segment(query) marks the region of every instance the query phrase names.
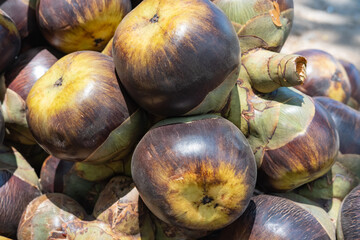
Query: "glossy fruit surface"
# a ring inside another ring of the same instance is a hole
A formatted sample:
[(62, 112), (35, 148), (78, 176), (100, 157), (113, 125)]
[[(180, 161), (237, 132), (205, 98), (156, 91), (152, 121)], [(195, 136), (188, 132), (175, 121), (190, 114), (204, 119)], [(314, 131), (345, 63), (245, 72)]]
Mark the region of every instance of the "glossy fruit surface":
[(20, 51), (21, 41), (20, 35), (13, 20), (2, 10), (0, 8), (0, 53), (1, 57), (0, 62), (0, 73), (4, 71), (9, 65), (9, 64), (15, 60), (15, 58), (19, 52)]
[(306, 73), (307, 77), (303, 85), (295, 87), (306, 94), (310, 96), (326, 96), (338, 101), (346, 103), (349, 100), (351, 92), (351, 86), (346, 72), (344, 68), (340, 62), (332, 55), (324, 51), (316, 49), (308, 49), (294, 53), (304, 56), (307, 60)]
[(130, 0), (80, 0), (75, 1), (57, 0), (39, 0), (37, 3), (37, 21), (40, 29), (44, 36), (51, 45), (63, 52), (68, 53), (81, 50), (92, 50), (101, 51), (113, 35), (117, 26), (122, 19), (131, 9), (131, 5)]
[(337, 230), (337, 236), (339, 240), (352, 240), (359, 239), (360, 235), (360, 185), (359, 185), (351, 191), (346, 197), (343, 201), (341, 206), (340, 215), (338, 219)]
[(135, 184), (144, 202), (154, 214), (162, 220), (172, 225), (193, 230), (214, 230), (226, 226), (239, 217), (246, 207), (254, 189), (256, 174), (256, 167), (254, 157), (249, 145), (241, 132), (231, 123), (227, 120), (214, 115), (204, 115), (195, 117), (170, 119), (159, 123), (146, 133), (135, 149), (132, 161), (132, 173)]
[(23, 39), (29, 36), (29, 35), (37, 30), (36, 15), (36, 0), (4, 0), (6, 1), (1, 1), (0, 8), (8, 14), (12, 18), (15, 23), (21, 37)]
[(247, 209), (242, 216), (233, 223), (220, 232), (219, 236), (214, 238), (218, 240), (236, 240), (241, 239), (256, 240), (275, 239), (279, 240), (294, 239), (298, 240), (307, 239), (330, 239), (335, 240), (335, 229), (326, 213), (321, 209), (313, 210), (305, 205), (301, 205), (299, 204), (284, 198), (267, 195), (259, 195), (252, 198)]
[(351, 88), (351, 96), (349, 101), (351, 101), (346, 104), (349, 104), (353, 106), (354, 108), (359, 109), (360, 107), (360, 72), (353, 63), (350, 62), (346, 60), (340, 59), (340, 63), (342, 64), (346, 71), (350, 82)]
[(5, 73), (5, 82), (7, 87), (18, 93), (25, 101), (28, 94), (33, 85), (58, 59), (50, 52), (44, 48), (34, 48), (20, 55), (19, 57)]
[(153, 114), (163, 116), (176, 116), (188, 114), (201, 114), (219, 110), (225, 103), (227, 96), (234, 84), (238, 73), (240, 48), (236, 34), (230, 22), (223, 12), (208, 0), (193, 0), (183, 1), (171, 0), (167, 1), (151, 0), (144, 0), (134, 10), (129, 13), (119, 25), (114, 35), (113, 56), (119, 78), (130, 95), (141, 107)]
[(341, 153), (346, 154), (360, 154), (360, 112), (342, 103), (332, 99), (325, 97), (314, 97), (315, 101), (319, 102), (329, 113), (333, 119), (335, 123), (337, 131), (339, 135), (340, 145), (340, 149)]
[(98, 163), (110, 160), (120, 159), (129, 153), (147, 128), (147, 122), (146, 117), (142, 110), (138, 108), (126, 94), (119, 83), (115, 74), (115, 68), (111, 57), (94, 51), (80, 51), (67, 55), (58, 61), (34, 84), (27, 98), (27, 119), (30, 129), (38, 143), (49, 153), (62, 160), (84, 161), (92, 163)]

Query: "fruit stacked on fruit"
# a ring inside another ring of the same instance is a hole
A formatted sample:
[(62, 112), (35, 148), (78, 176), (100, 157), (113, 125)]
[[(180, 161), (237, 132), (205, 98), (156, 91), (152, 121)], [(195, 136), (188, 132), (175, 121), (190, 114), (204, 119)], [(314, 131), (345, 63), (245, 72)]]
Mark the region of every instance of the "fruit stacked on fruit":
[[(285, 54), (280, 51), (291, 29), (293, 18), (293, 2), (289, 0), (196, 0), (176, 1), (144, 0), (131, 10), (130, 1), (100, 0), (64, 1), (38, 0), (35, 8), (32, 2), (6, 0), (0, 6), (10, 12), (0, 23), (2, 31), (15, 39), (7, 48), (9, 66), (2, 65), (1, 90), (0, 138), (1, 142), (0, 173), (0, 204), (0, 235), (22, 239), (270, 239), (335, 239), (337, 218), (338, 236), (347, 238), (360, 223), (348, 221), (346, 212), (358, 217), (358, 190), (353, 190), (359, 183), (360, 156), (357, 148), (359, 131), (351, 131), (349, 126), (358, 124), (358, 112), (342, 103), (322, 97), (314, 98), (299, 91), (311, 83), (306, 54)], [(330, 87), (336, 76), (335, 91), (327, 89), (327, 95), (355, 107), (359, 101), (355, 90), (358, 83), (353, 65), (342, 61), (343, 67), (325, 80)], [(33, 49), (36, 32), (61, 54), (48, 46)], [(28, 10), (27, 29), (16, 14)], [(350, 78), (343, 84), (339, 83), (341, 76)], [(25, 192), (19, 202), (18, 192)], [(19, 41), (25, 44), (20, 51)]]

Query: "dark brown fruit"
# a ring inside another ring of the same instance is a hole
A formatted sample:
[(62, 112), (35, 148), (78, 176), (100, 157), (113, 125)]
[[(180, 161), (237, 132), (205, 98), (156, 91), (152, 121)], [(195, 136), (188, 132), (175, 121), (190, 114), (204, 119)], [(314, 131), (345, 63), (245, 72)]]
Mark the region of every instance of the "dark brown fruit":
[[(92, 212), (96, 202), (101, 192), (105, 187), (111, 177), (118, 173), (116, 166), (112, 166), (111, 164), (106, 164), (93, 165), (81, 163), (77, 163), (61, 160), (50, 155), (44, 162), (41, 170), (40, 181), (43, 192), (48, 193), (63, 193), (72, 198), (82, 205), (88, 213)], [(97, 174), (93, 173), (97, 170)]]
[(339, 60), (340, 62), (344, 67), (346, 71), (350, 82), (351, 88), (351, 93), (350, 102), (347, 103), (351, 105), (355, 108), (358, 109), (360, 108), (360, 72), (353, 63), (350, 62), (345, 60)]
[(23, 39), (29, 36), (29, 35), (37, 30), (36, 15), (36, 0), (5, 0), (0, 4), (0, 8), (5, 12), (12, 18), (15, 23), (21, 37)]
[(326, 97), (314, 97), (315, 101), (320, 103), (329, 113), (333, 119), (335, 123), (336, 128), (339, 135), (340, 145), (340, 152), (344, 154), (360, 154), (360, 112), (342, 103)]
[(235, 125), (223, 118), (213, 115), (203, 115), (195, 117), (168, 119), (159, 123), (146, 133), (135, 149), (132, 161), (132, 176), (140, 195), (147, 206), (157, 217), (171, 225), (192, 230), (210, 231), (226, 226), (240, 216), (245, 209), (254, 190), (256, 175), (256, 166), (252, 151), (244, 136)]
[(2, 145), (0, 148), (0, 218), (0, 234), (8, 237), (15, 238), (17, 229), (22, 213), (28, 204), (35, 198), (41, 195), (40, 187), (37, 176), (33, 169), (15, 148), (8, 148)]
[(79, 0), (75, 1), (59, 0), (37, 0), (37, 21), (40, 29), (44, 36), (50, 44), (59, 50), (65, 53), (69, 53), (82, 50), (90, 50), (101, 51), (112, 37), (118, 25), (123, 18), (131, 9), (131, 5), (130, 0)]
[(307, 60), (306, 73), (307, 77), (303, 85), (296, 86), (297, 89), (310, 96), (326, 96), (341, 102), (345, 103), (349, 100), (351, 92), (351, 87), (349, 79), (345, 70), (341, 63), (332, 55), (324, 51), (316, 49), (310, 49), (299, 51), (295, 53), (305, 57)]
[(0, 57), (1, 55), (0, 62), (0, 73), (4, 71), (15, 59), (20, 50), (21, 42), (20, 34), (19, 33), (14, 22), (13, 21), (4, 11), (0, 9)]
[(63, 160), (82, 161), (89, 163), (102, 163), (122, 158), (131, 152), (148, 127), (145, 113), (129, 98), (123, 88), (119, 83), (115, 73), (115, 68), (112, 58), (96, 51), (79, 51), (67, 55), (56, 62), (33, 86), (27, 98), (27, 107), (26, 116), (29, 127), (37, 142), (50, 154)]
[(354, 240), (360, 238), (360, 185), (359, 185), (351, 191), (342, 202), (337, 225), (337, 236), (339, 240)]
[(5, 82), (7, 87), (18, 93), (25, 101), (28, 94), (33, 85), (58, 59), (50, 52), (44, 48), (36, 48), (28, 51), (20, 55), (19, 57), (5, 73)]
[[(259, 195), (252, 198), (247, 209), (242, 216), (233, 223), (224, 229), (215, 237), (208, 239), (217, 240), (237, 240), (241, 239), (254, 240), (266, 240), (270, 239), (283, 240), (293, 239), (291, 240), (317, 239), (331, 239), (335, 240), (335, 229), (330, 220), (324, 211), (320, 209), (322, 213), (321, 216), (317, 211), (312, 212), (308, 209), (294, 202), (284, 198), (267, 195)], [(326, 219), (322, 219), (326, 224), (319, 219), (324, 216)]]
[(239, 43), (235, 32), (230, 22), (223, 12), (212, 3), (206, 0), (176, 1), (178, 0), (160, 1), (144, 0), (134, 10), (129, 13), (119, 25), (114, 35), (113, 56), (119, 78), (130, 95), (141, 107), (153, 114), (163, 116), (174, 116), (206, 113), (219, 110), (223, 107), (229, 93), (233, 87), (238, 73), (240, 60), (239, 56), (240, 50)]

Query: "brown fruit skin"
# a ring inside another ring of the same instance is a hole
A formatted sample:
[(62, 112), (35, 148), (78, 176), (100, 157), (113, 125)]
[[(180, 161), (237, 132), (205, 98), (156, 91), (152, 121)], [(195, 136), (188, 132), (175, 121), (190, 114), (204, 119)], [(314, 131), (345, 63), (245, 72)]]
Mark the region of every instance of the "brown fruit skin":
[[(340, 213), (340, 217), (338, 218), (337, 233), (338, 233), (337, 237), (341, 240), (343, 239), (348, 240), (352, 240), (359, 239), (360, 235), (360, 185), (359, 185), (351, 191), (346, 197), (343, 201), (341, 206)], [(342, 234), (339, 234), (340, 230)]]
[[(28, 96), (27, 101), (27, 119), (31, 132), (38, 143), (49, 153), (56, 157), (64, 160), (79, 161), (83, 161), (103, 143), (112, 131), (125, 121), (133, 113), (138, 109), (119, 84), (116, 76), (114, 64), (111, 57), (105, 55), (94, 51), (79, 51), (67, 55), (61, 59), (50, 68), (48, 72), (44, 75), (35, 83)], [(44, 98), (44, 91), (50, 93)], [(96, 65), (96, 70), (91, 69)], [(59, 96), (54, 99), (54, 95)], [(71, 121), (68, 120), (71, 115)], [(51, 98), (51, 102), (47, 97)]]
[(337, 130), (339, 135), (340, 145), (340, 152), (344, 154), (360, 154), (360, 112), (342, 103), (326, 97), (314, 97), (315, 101), (320, 103), (329, 113), (335, 122), (335, 126)]
[(326, 96), (341, 102), (345, 103), (349, 100), (351, 92), (351, 87), (349, 79), (346, 72), (344, 68), (341, 64), (335, 57), (324, 51), (316, 49), (307, 49), (295, 53), (303, 56), (307, 59), (307, 63), (306, 72), (307, 77), (303, 85), (296, 86), (297, 89), (310, 96)]
[[(73, 164), (73, 162), (64, 161), (66, 162), (64, 163), (68, 163), (70, 166), (58, 170), (58, 167), (61, 161), (61, 160), (51, 155), (45, 159), (45, 160), (42, 166), (40, 174), (40, 182), (43, 193), (47, 193), (62, 192), (57, 189), (61, 188), (61, 190), (63, 185), (62, 178), (57, 177), (60, 175), (62, 176)], [(58, 172), (58, 174), (55, 173)]]
[[(305, 133), (298, 136), (284, 146), (274, 150), (266, 150), (263, 160), (258, 172), (258, 178), (257, 183), (265, 189), (275, 191), (287, 191), (295, 188), (303, 184), (313, 180), (325, 174), (329, 171), (334, 162), (339, 150), (339, 138), (333, 121), (331, 117), (327, 112), (320, 104), (315, 102), (315, 114)], [(293, 169), (289, 173), (288, 169)], [(324, 142), (328, 144), (319, 144)], [(296, 179), (292, 178), (296, 175)]]
[[(120, 79), (132, 98), (143, 108), (154, 115), (165, 116), (177, 116), (184, 115), (199, 106), (207, 96), (222, 85), (226, 84), (226, 89), (222, 93), (222, 98), (226, 98), (236, 81), (240, 61), (239, 57), (240, 51), (239, 43), (235, 31), (230, 22), (223, 12), (208, 0), (193, 0), (181, 1), (173, 0), (162, 2), (158, 0), (144, 0), (134, 10), (129, 13), (119, 25), (114, 35), (113, 54), (116, 69)], [(221, 99), (216, 104), (222, 106), (226, 99)], [(205, 112), (195, 112), (200, 115)], [(235, 73), (234, 78), (231, 77)], [(226, 81), (230, 76), (230, 80)]]
[(39, 196), (29, 203), (22, 215), (18, 228), (17, 236), (18, 240), (37, 240), (48, 239), (51, 233), (51, 231), (61, 229), (63, 224), (78, 219), (85, 219), (86, 213), (82, 207), (75, 201), (66, 195), (58, 193), (50, 193)]
[(101, 191), (103, 190), (107, 183), (107, 179), (100, 181), (89, 181), (82, 178), (74, 169), (76, 164), (73, 162), (61, 160), (55, 157), (50, 155), (44, 162), (40, 174), (40, 182), (42, 189), (43, 193), (62, 193), (70, 197), (75, 200), (83, 206), (86, 211), (90, 214), (93, 210)]
[(5, 170), (0, 170), (0, 206), (1, 204), (0, 213), (0, 234), (8, 237), (15, 238), (17, 229), (22, 213), (28, 204), (35, 198), (41, 195), (41, 193), (39, 189), (29, 184)]
[(330, 239), (330, 238), (326, 231), (314, 216), (309, 212), (287, 199), (268, 195), (259, 195), (252, 198), (246, 211), (233, 223), (224, 229), (215, 237), (208, 239), (215, 240), (236, 240), (240, 239), (255, 240), (266, 240), (270, 239), (275, 240), (286, 240), (290, 239), (294, 240), (313, 239)]
[[(134, 152), (132, 160), (132, 177), (143, 201), (154, 214), (163, 221), (171, 225), (191, 230), (209, 231), (221, 228), (235, 220), (245, 209), (253, 192), (256, 176), (256, 163), (250, 147), (245, 138), (238, 128), (227, 120), (222, 118), (213, 118), (208, 115), (205, 119), (187, 118), (179, 118), (179, 122), (160, 125), (149, 130), (138, 144)], [(201, 214), (210, 213), (207, 217)]]
[(356, 106), (355, 106), (358, 110), (360, 107), (360, 72), (353, 63), (350, 62), (346, 60), (340, 59), (340, 63), (342, 64), (346, 71), (350, 82), (351, 88), (351, 97), (355, 102)]
[(1, 55), (0, 62), (0, 73), (4, 71), (8, 65), (9, 66), (12, 63), (19, 52), (20, 50), (21, 44), (21, 40), (20, 35), (13, 20), (2, 10), (0, 8), (0, 57)]
[[(41, 195), (40, 187), (38, 186), (37, 177), (30, 165), (26, 162), (24, 158), (17, 156), (19, 153), (13, 148), (8, 148), (1, 145), (0, 150), (0, 207), (0, 234), (11, 238), (15, 238), (17, 229), (22, 213), (30, 202), (35, 198)], [(27, 174), (34, 182), (29, 181), (24, 174)]]
[(24, 53), (19, 55), (19, 57), (9, 68), (5, 73), (5, 82), (7, 87), (18, 93), (25, 101), (28, 94), (33, 85), (53, 64), (58, 60), (51, 52), (44, 48), (34, 48)]
[(5, 135), (5, 122), (4, 117), (1, 110), (0, 111), (0, 146), (3, 143)]
[(113, 35), (117, 26), (121, 20), (131, 9), (131, 4), (130, 0), (79, 0), (73, 1), (59, 0), (55, 1), (49, 0), (38, 0), (37, 5), (37, 21), (40, 29), (44, 36), (51, 45), (65, 53), (83, 50), (90, 50), (101, 51)]
[(33, 32), (37, 30), (36, 15), (36, 0), (6, 0), (0, 4), (0, 8), (8, 14), (12, 18), (15, 23), (21, 37), (23, 39), (29, 36)]

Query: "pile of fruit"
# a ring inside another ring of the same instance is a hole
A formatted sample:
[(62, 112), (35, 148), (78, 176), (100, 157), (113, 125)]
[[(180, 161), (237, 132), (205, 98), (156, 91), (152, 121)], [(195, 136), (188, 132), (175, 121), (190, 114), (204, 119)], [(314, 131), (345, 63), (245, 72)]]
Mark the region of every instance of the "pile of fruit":
[(316, 49), (301, 49), (292, 55), (280, 52), (290, 32), (294, 16), (293, 0), (144, 0), (140, 2), (125, 0), (0, 0), (0, 111), (0, 240), (12, 239), (27, 240), (135, 239), (158, 240), (198, 239), (207, 240), (272, 239), (360, 239), (360, 73), (352, 63)]

